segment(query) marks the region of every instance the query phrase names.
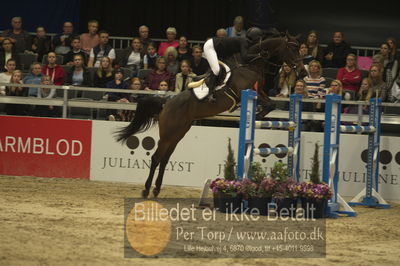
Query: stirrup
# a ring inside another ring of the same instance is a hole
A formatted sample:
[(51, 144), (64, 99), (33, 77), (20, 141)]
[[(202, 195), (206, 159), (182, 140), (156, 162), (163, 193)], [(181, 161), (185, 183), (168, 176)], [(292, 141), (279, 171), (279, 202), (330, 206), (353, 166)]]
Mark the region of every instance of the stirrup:
[(195, 88), (200, 86), (205, 82), (205, 78), (204, 78), (200, 80), (195, 82), (191, 82), (188, 84), (188, 88)]
[(193, 82), (197, 82), (197, 81), (207, 78), (210, 74), (211, 73), (206, 73), (198, 76), (196, 76), (192, 78)]

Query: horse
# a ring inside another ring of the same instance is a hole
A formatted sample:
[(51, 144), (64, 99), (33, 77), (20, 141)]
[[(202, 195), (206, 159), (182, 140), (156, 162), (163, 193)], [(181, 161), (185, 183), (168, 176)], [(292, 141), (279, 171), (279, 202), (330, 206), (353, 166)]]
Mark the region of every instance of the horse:
[[(147, 198), (149, 194), (156, 168), (160, 165), (158, 174), (153, 193), (155, 198), (159, 195), (163, 179), (165, 169), (171, 155), (174, 151), (178, 143), (190, 129), (193, 121), (211, 117), (235, 107), (240, 100), (240, 91), (245, 89), (252, 88), (257, 81), (261, 87), (263, 83), (265, 65), (269, 64), (282, 65), (283, 62), (294, 65), (299, 59), (298, 50), (298, 44), (296, 37), (288, 36), (263, 40), (249, 48), (248, 53), (260, 54), (248, 64), (242, 64), (238, 54), (233, 55), (224, 62), (230, 67), (231, 75), (225, 87), (215, 92), (215, 101), (203, 100), (198, 100), (191, 89), (184, 90), (174, 97), (169, 99), (151, 96), (142, 98), (138, 100), (135, 116), (131, 123), (127, 126), (120, 129), (115, 132), (116, 141), (124, 143), (131, 135), (148, 130), (151, 126), (158, 122), (159, 126), (159, 137), (158, 146), (151, 158), (150, 172), (145, 183), (145, 188), (142, 192), (142, 197)], [(266, 95), (259, 90), (259, 97), (264, 106), (272, 102)], [(272, 110), (263, 111), (263, 115)], [(273, 58), (277, 58), (275, 62), (270, 61)]]

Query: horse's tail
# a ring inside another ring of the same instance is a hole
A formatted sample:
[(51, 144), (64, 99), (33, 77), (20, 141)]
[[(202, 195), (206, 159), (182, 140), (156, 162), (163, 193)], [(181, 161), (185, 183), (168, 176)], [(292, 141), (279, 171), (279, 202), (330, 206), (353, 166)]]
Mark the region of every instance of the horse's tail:
[(138, 102), (134, 118), (131, 123), (127, 126), (115, 132), (117, 142), (125, 142), (130, 136), (147, 130), (153, 125), (157, 122), (158, 115), (159, 115), (163, 108), (164, 103), (166, 102), (166, 98), (156, 97), (151, 96), (146, 98), (138, 99)]

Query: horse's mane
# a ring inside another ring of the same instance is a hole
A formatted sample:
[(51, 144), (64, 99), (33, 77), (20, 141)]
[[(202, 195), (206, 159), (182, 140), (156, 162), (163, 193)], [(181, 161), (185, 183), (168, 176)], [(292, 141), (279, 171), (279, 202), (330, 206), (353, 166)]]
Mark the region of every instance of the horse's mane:
[[(257, 43), (251, 46), (248, 50), (249, 53), (251, 54), (255, 54), (261, 52), (263, 49), (262, 47), (268, 47), (274, 46), (274, 43), (277, 47), (283, 42), (285, 42), (285, 38), (283, 37), (273, 37), (275, 38), (270, 38), (262, 40), (260, 43)], [(265, 48), (264, 49), (265, 50)]]

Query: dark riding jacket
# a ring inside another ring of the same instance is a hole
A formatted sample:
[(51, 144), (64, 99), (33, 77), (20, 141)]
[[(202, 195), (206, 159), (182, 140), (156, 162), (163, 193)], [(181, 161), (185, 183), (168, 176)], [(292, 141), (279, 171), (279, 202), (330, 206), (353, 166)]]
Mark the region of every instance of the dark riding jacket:
[(220, 60), (223, 60), (237, 53), (240, 53), (241, 57), (245, 62), (249, 62), (249, 61), (257, 56), (257, 55), (252, 54), (248, 54), (248, 49), (250, 46), (250, 44), (248, 40), (244, 38), (240, 37), (213, 37), (213, 41), (215, 52), (216, 50), (217, 55)]

